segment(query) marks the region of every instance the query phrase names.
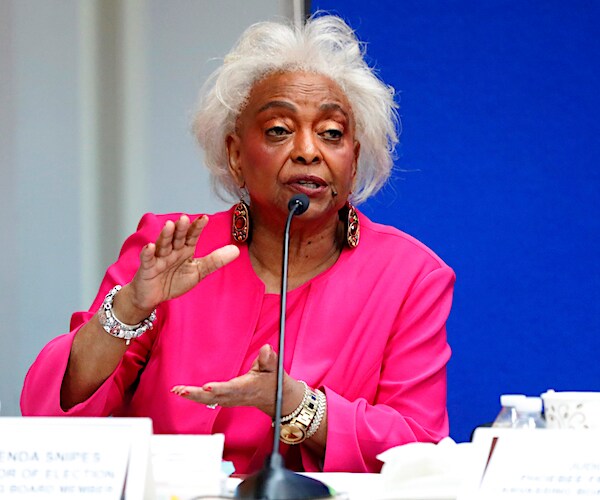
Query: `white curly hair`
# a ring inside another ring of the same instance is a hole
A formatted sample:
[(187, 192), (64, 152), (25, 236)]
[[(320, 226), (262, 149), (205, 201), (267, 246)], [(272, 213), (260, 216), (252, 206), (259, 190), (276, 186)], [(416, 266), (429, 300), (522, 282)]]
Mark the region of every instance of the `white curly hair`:
[(285, 22), (260, 22), (249, 27), (226, 57), (223, 63), (208, 79), (202, 88), (193, 121), (193, 131), (205, 152), (205, 163), (210, 170), (215, 192), (225, 200), (232, 196), (234, 200), (241, 198), (242, 192), (229, 171), (226, 144), (226, 137), (234, 132), (237, 119), (245, 104), (253, 85), (266, 76), (277, 72), (302, 71), (324, 75), (337, 83), (348, 98), (356, 121), (356, 138), (361, 144), (356, 180), (351, 200), (358, 204), (377, 192), (385, 183), (392, 170), (394, 149), (398, 141), (399, 121), (393, 88), (382, 82), (364, 60), (364, 45), (358, 40), (353, 31), (341, 18), (329, 14), (309, 18), (302, 27)]

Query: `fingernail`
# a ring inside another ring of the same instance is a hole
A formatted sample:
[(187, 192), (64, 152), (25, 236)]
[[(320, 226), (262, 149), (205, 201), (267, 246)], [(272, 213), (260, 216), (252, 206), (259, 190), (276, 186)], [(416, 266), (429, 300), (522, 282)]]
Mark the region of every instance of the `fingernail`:
[(203, 390), (207, 392), (211, 392), (212, 391), (212, 387), (210, 386), (207, 386), (203, 387)]
[(186, 396), (190, 394), (188, 390), (184, 390), (179, 393), (180, 396)]

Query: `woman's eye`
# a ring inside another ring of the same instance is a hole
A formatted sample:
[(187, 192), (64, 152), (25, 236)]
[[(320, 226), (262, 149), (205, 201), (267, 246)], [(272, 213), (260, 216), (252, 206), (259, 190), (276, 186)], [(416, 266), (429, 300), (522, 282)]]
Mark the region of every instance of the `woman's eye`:
[(284, 136), (289, 132), (286, 128), (279, 126), (269, 128), (266, 132), (267, 136), (278, 137)]
[(328, 140), (338, 140), (342, 138), (343, 132), (337, 129), (330, 129), (321, 133), (322, 137)]

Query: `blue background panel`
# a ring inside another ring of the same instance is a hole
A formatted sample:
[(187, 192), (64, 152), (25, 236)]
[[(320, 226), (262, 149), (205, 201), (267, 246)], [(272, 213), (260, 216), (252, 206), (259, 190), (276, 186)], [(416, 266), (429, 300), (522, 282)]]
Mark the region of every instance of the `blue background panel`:
[(361, 208), (373, 219), (399, 227), (434, 249), (457, 273), (454, 307), (447, 327), (453, 355), (449, 365), (448, 402), (453, 439), (466, 441), (475, 425), (493, 420), (499, 408), (499, 394), (513, 392), (538, 395), (550, 387), (559, 390), (600, 390), (600, 36), (600, 1), (504, 0), (487, 1), (381, 0), (377, 2), (320, 0), (312, 2), (313, 12), (322, 9), (343, 16), (366, 44), (370, 63), (377, 67), (382, 78), (397, 89), (403, 129), (392, 183)]

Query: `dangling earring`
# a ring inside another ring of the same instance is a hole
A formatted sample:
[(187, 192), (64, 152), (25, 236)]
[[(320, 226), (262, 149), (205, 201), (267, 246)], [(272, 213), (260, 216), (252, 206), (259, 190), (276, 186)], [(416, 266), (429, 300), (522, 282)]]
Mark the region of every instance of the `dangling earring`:
[(357, 212), (353, 205), (347, 200), (344, 212), (346, 212), (345, 229), (346, 241), (349, 247), (349, 248), (353, 249), (357, 247), (359, 243), (360, 237), (360, 223)]
[(243, 199), (240, 199), (239, 203), (235, 207), (233, 212), (232, 229), (232, 235), (235, 241), (242, 243), (246, 242), (249, 239), (251, 226), (250, 219), (249, 207)]

